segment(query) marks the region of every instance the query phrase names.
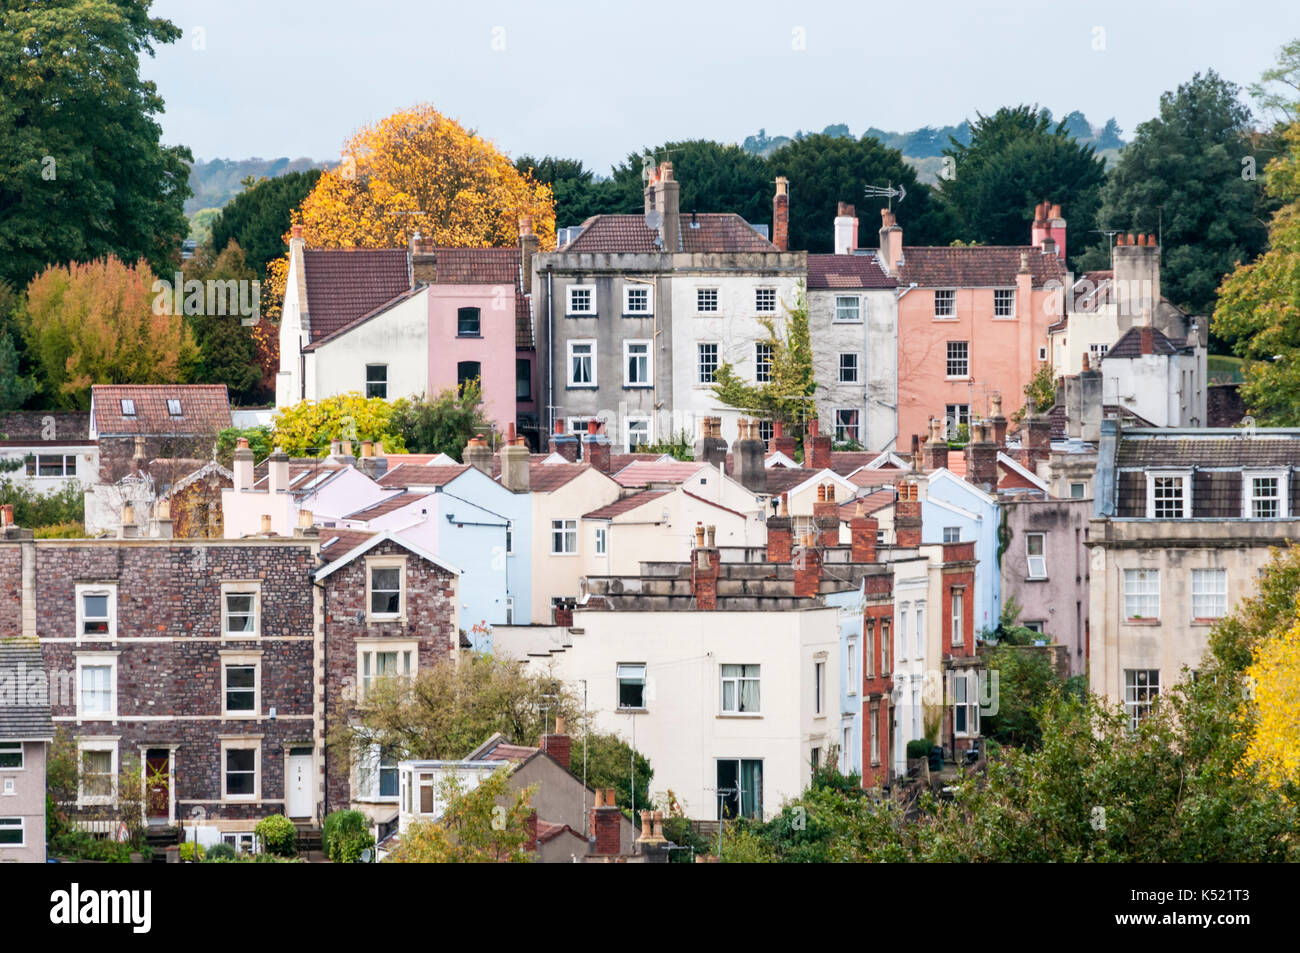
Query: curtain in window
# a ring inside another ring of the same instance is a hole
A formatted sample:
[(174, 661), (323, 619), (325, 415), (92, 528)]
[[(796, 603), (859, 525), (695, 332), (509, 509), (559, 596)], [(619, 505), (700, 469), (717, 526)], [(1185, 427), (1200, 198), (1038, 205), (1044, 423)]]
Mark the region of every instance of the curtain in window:
[(741, 812), (744, 817), (761, 817), (762, 809), (762, 760), (746, 760), (741, 762)]

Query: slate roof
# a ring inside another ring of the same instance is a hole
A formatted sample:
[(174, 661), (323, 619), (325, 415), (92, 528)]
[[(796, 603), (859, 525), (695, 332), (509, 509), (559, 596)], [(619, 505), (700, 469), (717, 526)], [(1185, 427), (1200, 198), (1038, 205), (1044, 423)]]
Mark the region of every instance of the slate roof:
[(417, 502), (431, 495), (427, 493), (415, 493), (403, 491), (360, 510), (351, 513), (344, 517), (345, 519), (367, 521), (378, 518)]
[(807, 288), (811, 290), (824, 289), (848, 289), (893, 288), (897, 286), (897, 281), (882, 270), (874, 255), (808, 254), (807, 259)]
[(807, 481), (814, 475), (814, 471), (798, 468), (771, 467), (767, 471), (766, 490), (768, 494), (775, 496), (786, 492)]
[(1122, 434), (1116, 454), (1116, 466), (1120, 468), (1205, 467), (1273, 467), (1300, 466), (1300, 429), (1256, 431), (1255, 436), (1232, 435), (1207, 431), (1194, 435), (1186, 431), (1169, 431), (1150, 435)]
[(20, 638), (0, 639), (0, 684), (7, 683), (15, 689), (11, 698), (0, 706), (0, 739), (32, 741), (53, 740), (54, 733), (47, 689), (43, 690), (32, 686), (25, 673), (45, 673), (45, 668), (40, 645), (34, 640), (27, 641)]
[(689, 212), (680, 215), (680, 247), (676, 249), (662, 249), (655, 246), (658, 231), (647, 227), (643, 214), (602, 214), (586, 219), (576, 237), (558, 250), (563, 252), (614, 253), (639, 253), (676, 252), (699, 253), (752, 252), (777, 252), (776, 247), (756, 231), (739, 215), (732, 213), (699, 213), (693, 217)]
[(380, 486), (387, 488), (404, 488), (414, 486), (430, 486), (437, 487), (444, 486), (467, 471), (470, 467), (464, 464), (454, 466), (436, 465), (401, 464), (387, 471), (377, 482)]
[(327, 528), (321, 531), (322, 546), (319, 552), (327, 564), (336, 560), (375, 535), (373, 532), (360, 530)]
[(303, 261), (310, 337), (312, 341), (326, 337), (361, 316), (368, 314), (411, 288), (407, 249), (303, 249)]
[[(1101, 360), (1126, 359), (1141, 356), (1141, 328), (1133, 325), (1107, 351)], [(1153, 353), (1166, 355), (1177, 353), (1180, 347), (1172, 341), (1158, 328), (1152, 327), (1151, 331), (1153, 340)]]
[[(232, 426), (228, 392), (225, 384), (192, 384), (188, 385), (96, 385), (92, 387), (92, 426), (99, 437), (130, 435), (209, 435)], [(169, 413), (168, 400), (180, 400), (181, 415), (175, 417)], [(135, 416), (124, 415), (122, 400), (134, 402)]]
[(964, 247), (908, 246), (903, 248), (903, 264), (897, 277), (900, 284), (905, 285), (914, 282), (921, 287), (935, 288), (960, 287), (1015, 287), (1023, 252), (1027, 255), (1033, 288), (1040, 288), (1050, 280), (1063, 281), (1066, 276), (1064, 265), (1056, 257), (1045, 255), (1034, 246), (976, 246)]
[(664, 496), (668, 495), (671, 491), (662, 489), (645, 491), (628, 496), (585, 514), (583, 519), (609, 520), (638, 508)]

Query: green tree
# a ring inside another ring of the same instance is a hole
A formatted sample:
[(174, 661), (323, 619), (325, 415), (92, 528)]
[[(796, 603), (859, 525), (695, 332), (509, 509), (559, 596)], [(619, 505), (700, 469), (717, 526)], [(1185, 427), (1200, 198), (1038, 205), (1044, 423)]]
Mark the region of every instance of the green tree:
[(15, 410), (21, 407), (37, 390), (36, 381), (29, 375), (24, 373), (23, 351), (18, 350), (22, 342), (21, 332), (16, 322), (21, 309), (20, 297), (7, 282), (0, 280), (0, 412)]
[(864, 196), (865, 186), (904, 186), (907, 198), (893, 203), (909, 244), (947, 244), (954, 235), (948, 213), (935, 202), (930, 188), (917, 180), (915, 170), (903, 160), (903, 154), (870, 137), (856, 139), (813, 134), (789, 143), (772, 154), (763, 183), (764, 216), (750, 221), (771, 221), (772, 178), (785, 175), (790, 181), (790, 248), (818, 252), (833, 252), (833, 222), (840, 201), (855, 205), (860, 223), (860, 242), (872, 247), (881, 221), (874, 210), (885, 206), (886, 200)]
[(0, 277), (21, 287), (50, 263), (84, 262), (112, 255), (131, 261), (144, 257), (159, 274), (167, 270), (189, 228), (182, 207), (189, 194), (187, 162), (193, 160), (187, 147), (162, 147), (157, 116), (164, 108), (154, 83), (140, 79), (139, 57), (179, 38), (182, 31), (167, 19), (149, 17), (149, 0), (12, 0), (0, 6), (0, 76), (4, 76), (0, 108), (0, 219)]
[(1270, 114), (1279, 125), (1289, 125), (1300, 117), (1300, 38), (1289, 42), (1279, 49), (1275, 65), (1264, 71), (1259, 82), (1251, 85), (1250, 93), (1262, 110)]
[(1048, 114), (1034, 106), (1002, 107), (990, 116), (977, 115), (968, 146), (955, 142), (943, 153), (953, 161), (954, 176), (940, 181), (939, 188), (943, 201), (955, 219), (957, 232), (966, 239), (989, 245), (1027, 245), (1035, 206), (1045, 200), (1060, 205), (1074, 235), (1087, 235), (1094, 228), (1100, 188), (1105, 176), (1104, 162), (1096, 156), (1092, 146), (1082, 144), (1067, 130), (1067, 120), (1053, 125)]
[(502, 768), (470, 788), (465, 785), (452, 773), (440, 780), (435, 796), (446, 807), (436, 820), (416, 820), (404, 832), (399, 846), (386, 860), (391, 863), (527, 863), (533, 859), (526, 847), (531, 837), (529, 818), (532, 813), (531, 798), (536, 792), (536, 785), (516, 790), (511, 787), (509, 768)]
[(476, 380), (466, 383), (459, 394), (453, 389), (444, 390), (434, 397), (402, 398), (395, 403), (389, 422), (390, 431), (402, 438), (408, 451), (414, 453), (444, 453), (459, 461), (469, 439), (489, 428), (490, 424), (484, 413), (480, 383)]
[(523, 175), (531, 176), (534, 181), (551, 186), (555, 204), (556, 223), (561, 226), (578, 225), (593, 215), (626, 210), (620, 206), (618, 189), (610, 179), (599, 179), (579, 160), (548, 156), (538, 158), (526, 154), (515, 161), (515, 167)]
[(217, 436), (216, 460), (228, 469), (233, 466), (233, 454), (237, 446), (238, 439), (243, 438), (249, 440), (249, 448), (252, 452), (256, 461), (262, 461), (273, 451), (274, 447), (271, 428), (266, 427), (232, 428), (220, 431)]
[(788, 309), (780, 327), (774, 319), (762, 319), (771, 353), (770, 373), (768, 382), (752, 384), (743, 378), (728, 361), (721, 364), (715, 374), (713, 393), (722, 403), (763, 419), (782, 422), (796, 436), (802, 435), (804, 422), (817, 416), (816, 405), (812, 398), (816, 388), (813, 369), (813, 356), (805, 292), (801, 284), (794, 308)]
[(265, 279), (267, 263), (288, 253), (283, 237), (290, 230), (292, 214), (316, 185), (321, 173), (320, 169), (309, 169), (253, 181), (224, 207), (212, 225), (212, 246), (217, 249), (224, 249), (233, 241), (243, 250), (247, 266), (253, 270), (258, 278)]
[(326, 456), (333, 441), (350, 440), (355, 451), (362, 440), (383, 441), (386, 452), (399, 453), (407, 451), (401, 436), (391, 428), (390, 422), (395, 406), (379, 398), (365, 398), (358, 392), (350, 392), (312, 401), (302, 401), (279, 410), (272, 419), (273, 443), (292, 456)]
[(612, 205), (604, 210), (610, 212), (635, 213), (644, 209), (643, 169), (646, 155), (650, 156), (652, 165), (667, 160), (674, 164), (674, 177), (680, 184), (680, 209), (685, 216), (693, 212), (729, 212), (738, 214), (751, 223), (758, 224), (771, 222), (773, 189), (770, 170), (764, 161), (737, 146), (706, 140), (686, 140), (666, 143), (639, 153), (631, 153), (624, 162), (613, 168), (611, 182)]
[[(1240, 261), (1250, 260), (1264, 250), (1268, 234), (1263, 224), (1272, 208), (1256, 182), (1242, 175), (1250, 159), (1262, 167), (1268, 157), (1255, 155), (1247, 136), (1251, 112), (1238, 100), (1238, 87), (1209, 70), (1161, 96), (1159, 116), (1139, 125), (1133, 141), (1123, 149), (1101, 192), (1101, 206), (1096, 218), (1098, 227), (1159, 234), (1162, 242), (1162, 294), (1176, 305), (1194, 314), (1211, 314), (1221, 278)], [(1110, 268), (1109, 242), (1103, 237), (1084, 257), (1079, 268)]]
[[(202, 314), (186, 316), (185, 320), (193, 335), (199, 351), (199, 358), (191, 379), (199, 383), (225, 383), (234, 402), (247, 404), (260, 402), (271, 396), (261, 389), (262, 372), (256, 361), (256, 353), (251, 327), (244, 324), (241, 315)], [(247, 265), (244, 253), (238, 243), (232, 241), (216, 256), (210, 243), (201, 246), (195, 256), (184, 264), (183, 274), (186, 281), (254, 282), (258, 280), (256, 273)]]
[[(611, 733), (589, 732), (585, 739), (585, 768), (587, 786), (596, 789), (616, 789), (616, 804), (627, 812), (638, 811), (651, 806), (649, 790), (653, 772), (649, 760), (616, 735)], [(583, 742), (575, 738), (570, 758), (570, 771), (577, 777), (582, 778), (584, 767)]]

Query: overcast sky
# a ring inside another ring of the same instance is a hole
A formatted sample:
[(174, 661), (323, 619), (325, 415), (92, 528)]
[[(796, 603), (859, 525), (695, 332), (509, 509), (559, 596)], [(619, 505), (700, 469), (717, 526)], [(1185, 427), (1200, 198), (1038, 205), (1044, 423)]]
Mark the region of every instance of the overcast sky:
[(630, 152), (671, 139), (704, 138), (736, 142), (764, 127), (770, 136), (846, 122), (856, 136), (870, 126), (899, 131), (955, 123), (1003, 105), (1037, 101), (1059, 117), (1077, 108), (1097, 125), (1114, 115), (1129, 139), (1136, 125), (1157, 113), (1159, 95), (1208, 67), (1245, 87), (1272, 63), (1279, 45), (1300, 35), (1300, 1), (1276, 0), (1237, 5), (1221, 2), (924, 0), (914, 3), (663, 0), (634, 4), (533, 0), (156, 0), (153, 12), (180, 25), (186, 35), (142, 66), (165, 100), (164, 140), (190, 146), (197, 159), (296, 156), (335, 160), (349, 133), (402, 107), (425, 101), (491, 139), (513, 157), (527, 152), (579, 158), (601, 175)]

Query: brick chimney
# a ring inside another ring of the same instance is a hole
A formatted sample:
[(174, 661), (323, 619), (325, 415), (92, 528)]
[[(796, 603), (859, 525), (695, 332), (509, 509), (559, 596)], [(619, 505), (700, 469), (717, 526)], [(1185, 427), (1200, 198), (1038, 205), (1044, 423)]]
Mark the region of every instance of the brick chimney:
[(858, 247), (858, 222), (853, 205), (839, 201), (837, 215), (834, 221), (834, 253), (838, 255), (852, 255)]
[(680, 185), (673, 177), (673, 167), (670, 161), (661, 162), (651, 173), (645, 189), (646, 211), (657, 211), (663, 219), (659, 231), (662, 238), (662, 250), (666, 253), (673, 254), (680, 251)]
[(565, 600), (555, 604), (553, 609), (554, 625), (558, 627), (571, 627), (573, 623), (574, 602), (570, 600)]
[(596, 789), (596, 800), (591, 812), (592, 854), (599, 856), (617, 856), (621, 849), (620, 827), (623, 816), (621, 809), (617, 806), (615, 788)]
[(567, 462), (578, 462), (579, 446), (576, 436), (565, 433), (563, 418), (555, 421), (553, 434), (551, 435), (549, 449), (551, 453), (560, 454)]
[(839, 506), (836, 500), (836, 485), (829, 481), (818, 486), (817, 491), (817, 498), (813, 508), (813, 521), (816, 534), (816, 544), (822, 547), (837, 546), (839, 542), (839, 529), (840, 525)]
[(1139, 328), (1140, 354), (1145, 356), (1155, 354), (1154, 335), (1154, 329), (1149, 325), (1144, 325)]
[(1036, 471), (1037, 463), (1049, 459), (1051, 451), (1051, 419), (1040, 413), (1032, 403), (1026, 403), (1026, 411), (1025, 438), (1023, 444), (1026, 454), (1025, 466), (1032, 471)]
[(475, 435), (468, 443), (462, 455), (462, 462), (470, 465), (491, 477), (493, 454), (485, 439), (480, 435)]
[(423, 238), (417, 230), (410, 239), (409, 252), (413, 285), (430, 284), (435, 283), (437, 278), (437, 256), (432, 240)]
[(692, 589), (697, 609), (711, 611), (717, 608), (717, 586), (720, 568), (720, 554), (716, 546), (716, 526), (697, 523), (695, 530), (695, 545), (691, 552), (692, 574)]
[(794, 552), (794, 595), (798, 598), (815, 598), (819, 595), (822, 578), (822, 554), (813, 536), (810, 534), (805, 536), (801, 544)]
[(595, 417), (588, 420), (586, 435), (582, 435), (583, 460), (602, 472), (609, 473), (611, 466), (611, 445), (608, 437), (602, 433), (602, 422)]
[(879, 257), (882, 268), (890, 275), (896, 275), (903, 256), (903, 229), (896, 224), (895, 216), (891, 209), (881, 209), (882, 225), (879, 234)]
[(775, 181), (775, 192), (773, 202), (773, 216), (772, 243), (779, 251), (784, 252), (788, 250), (789, 240), (789, 210), (788, 179), (784, 177), (777, 177)]
[(553, 732), (542, 735), (539, 742), (539, 747), (567, 769), (570, 765), (571, 747), (571, 737), (566, 733), (564, 718), (557, 717)]
[(773, 422), (773, 435), (770, 447), (771, 452), (779, 452), (794, 460), (797, 449), (797, 442), (795, 438), (784, 434), (784, 426), (782, 421), (778, 420)]
[(519, 220), (519, 242), (521, 261), (521, 286), (523, 294), (529, 294), (532, 289), (532, 267), (533, 259), (539, 248), (539, 240), (533, 229), (533, 220), (531, 216), (521, 216)]
[(1161, 252), (1154, 236), (1146, 235), (1119, 235), (1112, 256), (1113, 268), (1112, 297), (1116, 304), (1118, 329), (1121, 334), (1138, 323), (1145, 312), (1156, 307), (1161, 299)]
[(764, 446), (759, 434), (757, 421), (742, 418), (739, 422), (739, 437), (733, 448), (733, 476), (748, 489), (757, 494), (765, 494), (767, 486), (767, 471), (764, 465)]
[(855, 514), (849, 522), (851, 545), (851, 562), (856, 563), (876, 563), (879, 520), (866, 516), (863, 504), (859, 501)]
[(509, 423), (507, 434), (507, 440), (499, 452), (502, 486), (514, 493), (528, 493), (530, 488), (531, 455), (524, 439), (515, 435), (515, 424)]
[(793, 519), (788, 515), (787, 496), (783, 494), (780, 500), (780, 509), (779, 514), (767, 518), (766, 523), (767, 545), (767, 561), (771, 563), (787, 563), (791, 561), (793, 541)]
[(1066, 222), (1062, 216), (1060, 207), (1044, 200), (1035, 207), (1035, 215), (1031, 229), (1031, 245), (1063, 261), (1066, 253)]
[(998, 475), (997, 466), (997, 445), (993, 442), (991, 424), (987, 421), (971, 422), (972, 437), (966, 448), (966, 480), (990, 493), (996, 491)]
[(945, 420), (930, 417), (929, 422), (929, 435), (923, 449), (923, 469), (929, 471), (941, 468), (946, 468), (948, 464), (948, 445), (945, 433), (946, 425)]
[(805, 469), (827, 469), (831, 467), (831, 461), (832, 441), (830, 436), (820, 435), (819, 422), (816, 417), (809, 419), (807, 432), (804, 439), (804, 456), (803, 465)]
[(994, 393), (989, 397), (990, 407), (990, 421), (992, 428), (992, 437), (998, 449), (1005, 452), (1006, 448), (1006, 439), (1008, 424), (1007, 418), (1002, 414), (1002, 400), (1000, 394)]
[(921, 546), (922, 528), (922, 509), (917, 480), (907, 480), (899, 486), (894, 518), (896, 544), (899, 548), (913, 549)]

